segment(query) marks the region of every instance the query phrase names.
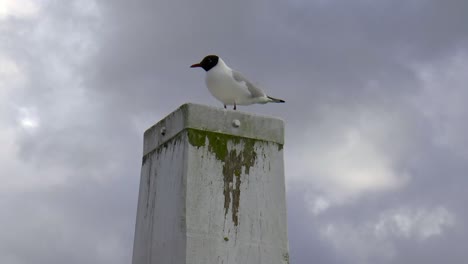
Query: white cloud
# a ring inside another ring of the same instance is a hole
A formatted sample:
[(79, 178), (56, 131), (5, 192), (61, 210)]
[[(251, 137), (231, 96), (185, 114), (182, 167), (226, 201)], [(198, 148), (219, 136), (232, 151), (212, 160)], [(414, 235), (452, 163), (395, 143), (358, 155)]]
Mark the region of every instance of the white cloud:
[(398, 243), (398, 239), (405, 239), (417, 241), (422, 244), (426, 240), (435, 238), (443, 235), (445, 230), (454, 227), (455, 223), (455, 215), (443, 207), (428, 208), (417, 208), (403, 207), (385, 211), (376, 219), (359, 224), (341, 223), (329, 223), (321, 226), (320, 233), (324, 241), (328, 241), (339, 253), (345, 255), (359, 263), (372, 263), (372, 259), (375, 257), (386, 260), (390, 260), (397, 256), (396, 244)]
[(330, 207), (330, 201), (326, 198), (322, 196), (317, 196), (319, 197), (310, 197), (308, 200), (306, 197), (306, 201), (308, 204), (309, 210), (315, 215), (317, 215), (326, 210)]
[(410, 238), (415, 238), (423, 240), (443, 234), (444, 227), (445, 228), (453, 226), (455, 222), (455, 216), (443, 207), (438, 207), (430, 210), (424, 209), (412, 210), (408, 208), (401, 208), (397, 210), (386, 211), (380, 216), (378, 221), (374, 225), (374, 232), (377, 237), (384, 238), (395, 236), (397, 237)]
[(433, 141), (437, 145), (451, 150), (465, 158), (468, 158), (468, 151), (467, 144), (460, 144), (460, 142), (465, 142), (467, 132), (466, 120), (468, 120), (468, 110), (466, 106), (466, 98), (468, 98), (468, 91), (467, 87), (468, 79), (468, 53), (464, 52), (458, 52), (455, 55), (432, 64), (420, 64), (414, 66), (414, 70), (421, 84), (422, 89), (417, 95), (411, 98), (411, 101), (418, 110), (429, 120), (433, 134)]
[[(76, 23), (80, 20), (75, 17), (68, 17), (69, 20), (60, 20), (61, 16), (56, 9), (45, 9), (46, 2), (40, 1), (0, 1), (0, 19), (7, 17), (25, 17), (36, 20), (34, 24), (21, 24), (14, 30), (6, 31), (7, 42), (0, 44), (0, 146), (0, 178), (2, 182), (1, 191), (12, 193), (33, 189), (37, 190), (63, 184), (76, 172), (62, 161), (51, 161), (46, 153), (51, 153), (51, 145), (64, 136), (61, 132), (72, 126), (91, 127), (87, 122), (95, 111), (83, 84), (82, 68), (87, 59), (95, 53), (94, 26), (95, 22), (85, 23)], [(76, 6), (81, 16), (88, 15), (91, 20), (96, 15), (94, 1), (79, 1), (84, 3)], [(48, 13), (44, 16), (35, 17), (41, 9)], [(38, 152), (33, 159), (28, 158), (34, 151)], [(28, 33), (19, 35), (15, 31), (23, 31)]]
[(353, 109), (328, 108), (323, 110), (322, 119), (318, 120), (306, 131), (303, 144), (294, 159), (288, 160), (298, 172), (293, 174), (290, 178), (293, 182), (307, 184), (315, 195), (309, 195), (308, 199), (313, 213), (317, 214), (334, 205), (350, 202), (364, 194), (373, 192), (394, 190), (400, 188), (408, 181), (409, 177), (399, 164), (408, 139), (406, 120), (396, 112), (390, 113), (377, 107), (370, 106), (369, 108)]
[(26, 82), (26, 76), (15, 61), (5, 55), (3, 55), (0, 50), (0, 100), (4, 100), (9, 93), (16, 88), (22, 85)]
[(96, 1), (94, 0), (90, 0), (84, 1), (80, 0), (78, 1), (73, 1), (72, 3), (73, 7), (76, 12), (85, 16), (98, 17), (102, 15), (99, 7)]
[(395, 257), (396, 251), (390, 241), (383, 240), (375, 237), (371, 228), (367, 225), (355, 226), (350, 224), (340, 223), (330, 223), (321, 227), (320, 234), (324, 242), (328, 242), (335, 250), (337, 254), (345, 256), (349, 261), (349, 263), (360, 263), (364, 264), (368, 263), (372, 263), (371, 259), (376, 256), (381, 260), (387, 261)]
[(18, 110), (18, 122), (21, 127), (30, 131), (35, 129), (39, 126), (40, 122), (39, 123), (40, 120), (37, 111), (34, 107), (20, 107)]
[(39, 6), (36, 1), (28, 0), (0, 0), (0, 20), (6, 19), (11, 17), (18, 18), (31, 18), (37, 16), (40, 10)]

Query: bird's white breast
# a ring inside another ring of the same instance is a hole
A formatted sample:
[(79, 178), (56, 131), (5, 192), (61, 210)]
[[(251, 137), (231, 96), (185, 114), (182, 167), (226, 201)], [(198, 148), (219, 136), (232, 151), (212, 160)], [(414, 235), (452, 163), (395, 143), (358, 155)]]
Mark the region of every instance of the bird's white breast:
[(225, 65), (223, 61), (220, 59), (217, 65), (211, 69), (206, 73), (206, 79), (205, 79), (207, 87), (212, 95), (219, 100), (227, 105), (239, 104), (237, 105), (246, 104), (250, 99), (251, 101), (251, 96), (244, 83), (238, 82), (233, 79), (231, 69)]

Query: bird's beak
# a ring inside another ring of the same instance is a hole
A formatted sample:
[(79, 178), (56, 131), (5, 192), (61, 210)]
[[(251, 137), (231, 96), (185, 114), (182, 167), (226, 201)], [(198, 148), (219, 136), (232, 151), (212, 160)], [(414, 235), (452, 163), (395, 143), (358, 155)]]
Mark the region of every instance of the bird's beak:
[(194, 64), (190, 66), (191, 68), (202, 67), (200, 63), (195, 63), (197, 64)]

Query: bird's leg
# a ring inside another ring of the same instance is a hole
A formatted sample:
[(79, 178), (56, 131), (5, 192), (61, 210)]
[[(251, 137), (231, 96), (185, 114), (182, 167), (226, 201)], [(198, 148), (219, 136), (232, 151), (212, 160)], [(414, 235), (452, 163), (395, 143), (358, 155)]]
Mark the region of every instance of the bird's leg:
[(234, 103), (234, 108), (232, 109), (236, 110), (236, 103)]
[(225, 110), (227, 108), (225, 104), (224, 107)]

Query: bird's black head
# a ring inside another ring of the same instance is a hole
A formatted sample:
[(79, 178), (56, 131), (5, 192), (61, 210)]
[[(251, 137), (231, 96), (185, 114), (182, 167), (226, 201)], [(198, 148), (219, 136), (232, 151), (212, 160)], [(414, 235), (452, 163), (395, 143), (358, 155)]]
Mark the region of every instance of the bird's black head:
[(200, 67), (204, 69), (206, 71), (208, 71), (217, 65), (219, 58), (217, 55), (208, 55), (199, 63), (198, 63), (191, 65), (191, 68)]

